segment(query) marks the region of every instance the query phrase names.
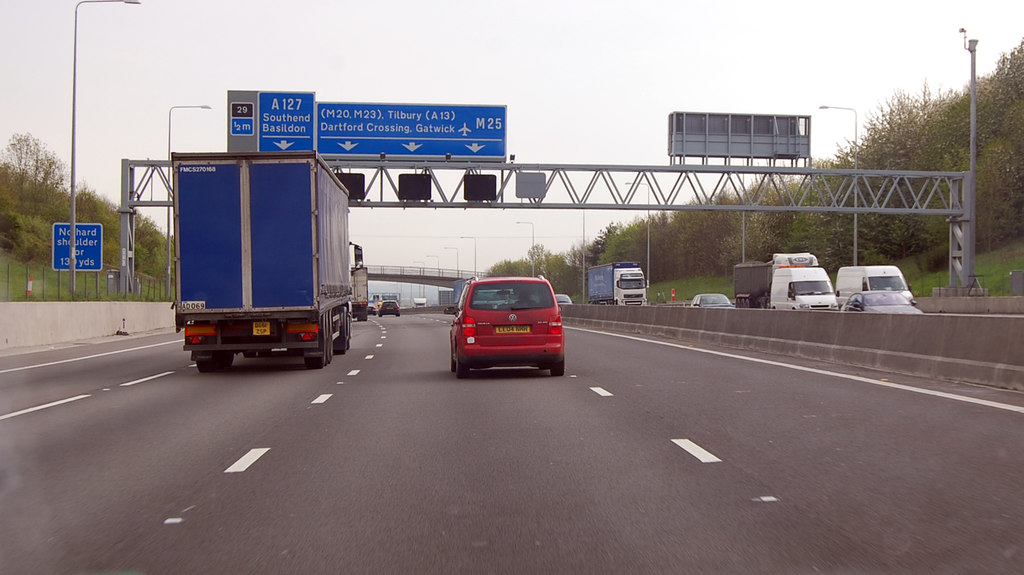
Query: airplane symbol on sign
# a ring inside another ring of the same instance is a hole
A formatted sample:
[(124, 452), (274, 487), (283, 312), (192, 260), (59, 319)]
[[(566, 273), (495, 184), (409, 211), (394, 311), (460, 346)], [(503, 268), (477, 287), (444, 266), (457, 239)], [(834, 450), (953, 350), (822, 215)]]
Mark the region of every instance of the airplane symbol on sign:
[(463, 137), (466, 137), (469, 132), (471, 131), (467, 126), (465, 122), (464, 121), (463, 127), (458, 130), (457, 131), (461, 132)]

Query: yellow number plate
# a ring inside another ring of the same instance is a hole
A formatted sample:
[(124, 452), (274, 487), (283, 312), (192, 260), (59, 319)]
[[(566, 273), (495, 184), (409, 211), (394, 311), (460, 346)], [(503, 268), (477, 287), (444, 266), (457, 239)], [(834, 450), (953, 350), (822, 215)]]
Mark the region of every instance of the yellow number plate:
[(531, 331), (529, 325), (512, 325), (508, 326), (495, 326), (495, 333), (502, 334), (527, 334)]
[(270, 325), (270, 321), (257, 321), (253, 323), (253, 335), (271, 335)]

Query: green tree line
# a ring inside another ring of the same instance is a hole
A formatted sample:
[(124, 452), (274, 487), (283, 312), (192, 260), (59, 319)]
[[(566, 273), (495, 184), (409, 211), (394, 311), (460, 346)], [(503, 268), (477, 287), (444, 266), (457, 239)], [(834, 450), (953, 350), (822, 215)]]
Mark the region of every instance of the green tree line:
[[(579, 295), (583, 268), (615, 261), (638, 261), (646, 267), (647, 228), (650, 224), (651, 282), (729, 275), (744, 253), (744, 227), (746, 260), (768, 260), (773, 252), (814, 252), (829, 271), (853, 263), (853, 215), (843, 214), (772, 212), (742, 213), (726, 211), (679, 211), (653, 213), (649, 216), (607, 226), (588, 246), (575, 246), (564, 254), (551, 254), (538, 244), (524, 260), (499, 262), (488, 271), (493, 275), (530, 273), (532, 263), (561, 292)], [(905, 170), (967, 172), (970, 167), (970, 93), (968, 87), (937, 93), (925, 85), (916, 95), (898, 91), (867, 116), (858, 148), (851, 141), (840, 147), (834, 158), (815, 162), (818, 168), (854, 168), (870, 170)], [(1024, 42), (999, 58), (994, 72), (978, 79), (978, 117), (977, 248), (979, 253), (995, 250), (1024, 237)], [(924, 272), (940, 270), (949, 264), (949, 224), (943, 217), (869, 214), (858, 217), (858, 262), (867, 265), (910, 259)], [(723, 204), (739, 203), (737, 197), (725, 195), (717, 200)]]
[[(30, 134), (15, 134), (0, 156), (0, 254), (7, 262), (50, 268), (52, 255), (52, 223), (70, 221), (70, 194), (66, 167), (63, 161)], [(103, 224), (103, 269), (117, 268), (120, 264), (120, 218), (118, 206), (83, 184), (76, 189), (76, 221)], [(135, 242), (137, 274), (166, 280), (166, 236), (150, 218), (136, 217)]]

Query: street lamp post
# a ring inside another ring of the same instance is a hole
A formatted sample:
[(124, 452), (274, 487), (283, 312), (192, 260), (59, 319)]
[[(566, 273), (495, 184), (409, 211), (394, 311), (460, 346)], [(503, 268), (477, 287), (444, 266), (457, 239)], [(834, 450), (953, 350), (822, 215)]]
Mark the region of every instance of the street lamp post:
[(627, 182), (627, 185), (642, 185), (647, 187), (647, 202), (648, 207), (646, 215), (647, 225), (646, 252), (647, 269), (645, 275), (647, 286), (650, 290), (651, 265), (650, 246), (650, 240), (651, 220), (649, 207), (650, 205), (650, 195), (651, 187), (648, 182)]
[(534, 276), (536, 275), (535, 268), (534, 252), (535, 240), (535, 227), (533, 222), (517, 221), (516, 224), (522, 224), (531, 226), (531, 248), (530, 252), (531, 266), (531, 275)]
[(70, 288), (71, 298), (74, 299), (76, 286), (75, 276), (76, 272), (76, 253), (77, 247), (76, 224), (76, 131), (77, 109), (76, 105), (77, 99), (77, 33), (78, 9), (82, 4), (91, 3), (112, 3), (141, 4), (140, 0), (82, 0), (76, 4), (74, 22), (73, 51), (72, 113), (71, 134), (70, 179), (70, 191), (69, 254)]
[(977, 98), (976, 59), (977, 39), (967, 39), (966, 30), (961, 27), (960, 31), (964, 37), (964, 48), (969, 51), (971, 60), (970, 103), (970, 177), (965, 196), (967, 226), (964, 227), (963, 273), (967, 278), (961, 277), (960, 285), (965, 285), (964, 279), (973, 282), (975, 271), (976, 210), (977, 184)]
[[(166, 275), (166, 291), (169, 297), (171, 291), (171, 260), (172, 256), (171, 247), (172, 219), (173, 206), (169, 206), (167, 213), (167, 252)], [(208, 105), (181, 105), (171, 106), (168, 111), (168, 122), (167, 135), (168, 139), (167, 148), (167, 158), (169, 163), (171, 161), (172, 139), (171, 140), (172, 128), (172, 110), (189, 108), (194, 109), (203, 109), (208, 110), (212, 108)], [(169, 166), (168, 172), (169, 176), (168, 182), (173, 182), (173, 169)]]
[(477, 237), (473, 236), (474, 237), (466, 236), (460, 236), (460, 239), (472, 239), (474, 243), (474, 264), (472, 272), (475, 277), (478, 274), (477, 261)]
[(445, 246), (444, 249), (453, 250), (455, 251), (456, 259), (456, 277), (461, 277), (460, 273), (459, 252), (458, 247), (451, 247)]
[[(413, 263), (417, 265), (417, 263), (421, 265), (420, 271), (420, 275), (423, 275), (423, 268), (426, 264), (422, 261), (414, 260)], [(420, 283), (420, 292), (422, 298), (424, 295), (425, 288), (423, 283)]]
[[(854, 170), (858, 169), (859, 146), (858, 135), (859, 122), (857, 111), (853, 108), (836, 106), (822, 105), (818, 109), (836, 109), (849, 111), (853, 112), (855, 121), (854, 160)], [(858, 215), (855, 210), (854, 215), (853, 248), (853, 266), (858, 265)], [(858, 195), (859, 189), (857, 185), (858, 178), (855, 174), (854, 181), (854, 208), (856, 209), (858, 201)]]

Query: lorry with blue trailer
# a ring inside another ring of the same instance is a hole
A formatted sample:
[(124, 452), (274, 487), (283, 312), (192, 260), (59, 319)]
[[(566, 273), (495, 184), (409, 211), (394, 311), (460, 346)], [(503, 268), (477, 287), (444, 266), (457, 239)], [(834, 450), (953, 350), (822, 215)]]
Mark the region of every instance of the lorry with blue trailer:
[(614, 262), (589, 268), (587, 285), (588, 299), (589, 304), (614, 305), (645, 305), (647, 301), (646, 279), (639, 263), (633, 262)]
[(200, 373), (231, 367), (236, 353), (251, 358), (285, 354), (303, 357), (306, 368), (319, 369), (330, 363), (334, 354), (344, 354), (350, 346), (352, 289), (349, 256), (348, 192), (326, 163), (314, 152), (285, 152), (277, 153), (175, 153), (172, 158), (176, 279), (175, 320), (177, 331), (184, 331), (184, 351), (189, 351)]

